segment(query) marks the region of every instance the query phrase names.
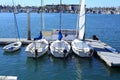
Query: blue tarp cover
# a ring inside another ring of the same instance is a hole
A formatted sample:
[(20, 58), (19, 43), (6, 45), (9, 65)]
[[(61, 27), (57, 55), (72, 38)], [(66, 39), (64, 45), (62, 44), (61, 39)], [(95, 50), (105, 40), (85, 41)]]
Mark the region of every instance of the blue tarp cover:
[(59, 31), (58, 36), (58, 40), (61, 40), (63, 37), (61, 31)]
[(42, 39), (42, 32), (40, 30), (40, 33), (39, 37), (33, 39), (36, 40)]

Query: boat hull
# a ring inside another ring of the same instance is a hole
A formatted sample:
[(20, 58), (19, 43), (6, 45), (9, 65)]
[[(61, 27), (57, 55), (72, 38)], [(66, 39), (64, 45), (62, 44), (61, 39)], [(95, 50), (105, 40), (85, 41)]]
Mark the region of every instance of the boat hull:
[(38, 40), (34, 42), (31, 43), (27, 46), (25, 52), (26, 50), (27, 57), (33, 57), (34, 58), (39, 57), (45, 54), (48, 50), (48, 41), (45, 40), (45, 39), (42, 39)]
[(94, 52), (93, 48), (89, 45), (83, 41), (76, 39), (73, 41), (72, 40), (71, 46), (72, 44), (72, 49), (75, 54), (81, 57), (92, 57), (92, 56)]
[(55, 41), (52, 43), (51, 43), (50, 47), (50, 51), (53, 56), (58, 58), (62, 58), (67, 57), (70, 51), (70, 45), (65, 41), (63, 40), (59, 41), (61, 40), (57, 40)]
[(19, 50), (21, 48), (22, 42), (18, 41), (7, 45), (4, 47), (3, 48), (4, 51), (7, 52), (13, 52)]

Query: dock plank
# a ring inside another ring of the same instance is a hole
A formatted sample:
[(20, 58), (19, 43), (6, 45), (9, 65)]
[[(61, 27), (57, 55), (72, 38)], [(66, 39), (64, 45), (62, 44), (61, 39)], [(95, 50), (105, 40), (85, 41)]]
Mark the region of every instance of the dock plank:
[[(3, 45), (11, 43), (17, 41), (19, 39), (13, 38), (0, 38), (0, 45)], [(28, 44), (34, 41), (32, 40), (27, 40), (26, 38), (22, 38), (19, 40), (23, 43), (21, 44)]]
[(110, 67), (115, 66), (120, 66), (120, 54), (109, 52), (102, 52), (98, 51), (98, 54), (102, 60), (103, 59)]
[(0, 80), (17, 80), (17, 76), (0, 76)]

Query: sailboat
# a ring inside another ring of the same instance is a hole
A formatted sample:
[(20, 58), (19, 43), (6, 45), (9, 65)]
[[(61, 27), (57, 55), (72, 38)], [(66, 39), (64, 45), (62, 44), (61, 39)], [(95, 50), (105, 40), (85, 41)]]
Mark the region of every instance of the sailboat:
[[(61, 29), (61, 20), (62, 16), (61, 15), (61, 10), (60, 12), (60, 28), (58, 34), (58, 40), (52, 42), (50, 46), (50, 50), (51, 54), (55, 57), (62, 58), (67, 57), (70, 51), (70, 47), (71, 48), (68, 42), (62, 39), (63, 37)], [(62, 1), (60, 0), (60, 7), (61, 7)], [(61, 9), (63, 8), (59, 8)]]
[(77, 38), (76, 39), (72, 41), (71, 46), (72, 44), (72, 49), (74, 53), (81, 57), (91, 57), (93, 55), (93, 51), (94, 51), (92, 47), (88, 44), (85, 42), (85, 29), (86, 25), (85, 24), (86, 20), (85, 15), (85, 0), (81, 0), (81, 5), (80, 10), (79, 17), (78, 21), (79, 19), (78, 24), (78, 28), (79, 32), (77, 34)]
[(13, 52), (19, 50), (21, 48), (22, 42), (20, 41), (20, 37), (18, 28), (16, 16), (15, 11), (14, 7), (15, 9), (14, 2), (13, 0), (12, 1), (13, 5), (13, 9), (14, 21), (14, 26), (16, 27), (19, 40), (18, 39), (18, 42), (16, 38), (16, 42), (11, 43), (3, 47), (3, 50), (6, 52)]
[[(43, 39), (42, 31), (43, 25), (43, 13), (42, 15), (43, 11), (43, 8), (42, 8), (41, 17), (41, 29), (39, 37), (33, 39), (35, 40), (27, 46), (25, 51), (26, 51), (27, 56), (30, 57), (36, 58), (41, 56), (45, 54), (48, 50), (48, 41), (45, 39)], [(42, 7), (44, 6), (42, 6), (43, 4), (42, 5), (43, 1), (41, 0), (41, 7)]]

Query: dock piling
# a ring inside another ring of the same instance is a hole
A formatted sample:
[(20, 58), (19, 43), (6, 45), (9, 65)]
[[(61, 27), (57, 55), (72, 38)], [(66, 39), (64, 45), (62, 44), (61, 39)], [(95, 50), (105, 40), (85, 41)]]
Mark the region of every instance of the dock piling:
[(31, 40), (31, 35), (30, 22), (30, 11), (29, 10), (27, 11), (28, 17), (28, 38), (26, 39)]

